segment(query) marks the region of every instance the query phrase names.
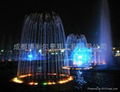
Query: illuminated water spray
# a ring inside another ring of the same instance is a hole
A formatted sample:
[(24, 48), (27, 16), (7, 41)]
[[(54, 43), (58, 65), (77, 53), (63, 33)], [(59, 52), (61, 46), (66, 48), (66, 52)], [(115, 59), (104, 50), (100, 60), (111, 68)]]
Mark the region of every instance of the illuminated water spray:
[(69, 66), (76, 67), (81, 67), (85, 68), (90, 66), (92, 61), (92, 50), (88, 45), (87, 41), (84, 35), (77, 36), (72, 34), (68, 36), (67, 39), (67, 46), (66, 46), (68, 50), (67, 51), (69, 59), (68, 58), (69, 64)]
[(78, 43), (73, 52), (72, 51), (72, 56), (71, 56), (73, 60), (73, 64), (74, 66), (83, 67), (89, 67), (91, 63), (92, 54), (92, 50), (86, 47), (82, 47), (80, 46), (84, 44), (82, 43)]
[(100, 37), (99, 42), (101, 46), (101, 53), (100, 51), (101, 55), (100, 54), (101, 58), (101, 62), (104, 62), (102, 63), (107, 62), (105, 63), (110, 64), (110, 62), (112, 58), (111, 59), (112, 55), (112, 52), (111, 54), (112, 50), (112, 44), (111, 33), (110, 18), (109, 12), (109, 8), (107, 0), (102, 0), (101, 4), (101, 8), (100, 23)]
[(62, 84), (68, 82), (72, 80), (72, 78), (70, 75), (69, 70), (65, 70), (62, 68), (68, 64), (64, 61), (65, 51), (64, 53), (65, 47), (65, 36), (63, 26), (60, 17), (54, 13), (48, 14), (44, 13), (42, 14), (32, 14), (28, 16), (26, 16), (23, 28), (21, 42), (21, 49), (19, 53), (19, 61), (18, 66), (17, 77), (14, 78), (13, 81), (19, 83), (26, 83), (30, 85), (36, 85), (40, 84), (47, 85)]

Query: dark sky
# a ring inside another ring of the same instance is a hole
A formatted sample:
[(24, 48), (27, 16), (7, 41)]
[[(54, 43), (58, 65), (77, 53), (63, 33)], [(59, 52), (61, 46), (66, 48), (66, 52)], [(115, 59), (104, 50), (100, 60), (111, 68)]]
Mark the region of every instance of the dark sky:
[[(66, 35), (71, 34), (69, 33), (81, 34), (79, 33), (85, 34), (88, 40), (88, 42), (94, 42), (96, 38), (99, 34), (97, 31), (98, 31), (100, 12), (100, 1), (102, 0), (78, 0), (80, 2), (76, 2), (77, 0), (71, 0), (74, 2), (70, 2), (70, 0), (66, 2), (55, 0), (57, 1), (46, 0), (48, 1), (40, 0), (36, 1), (38, 2), (32, 1), (28, 1), (24, 0), (24, 2), (20, 1), (22, 2), (17, 1), (17, 0), (13, 2), (10, 0), (8, 1), (10, 2), (2, 2), (0, 5), (0, 42), (7, 42), (7, 43), (11, 42), (11, 39), (13, 43), (17, 42), (20, 38), (20, 35), (22, 30), (23, 20), (24, 22), (24, 17), (26, 14), (35, 13), (35, 12), (40, 13), (43, 11), (54, 11), (59, 14), (62, 20)], [(120, 32), (119, 34), (120, 28), (120, 5), (119, 0), (108, 0), (110, 11), (112, 35), (114, 44), (116, 45), (119, 43), (120, 45), (120, 36), (119, 38)]]

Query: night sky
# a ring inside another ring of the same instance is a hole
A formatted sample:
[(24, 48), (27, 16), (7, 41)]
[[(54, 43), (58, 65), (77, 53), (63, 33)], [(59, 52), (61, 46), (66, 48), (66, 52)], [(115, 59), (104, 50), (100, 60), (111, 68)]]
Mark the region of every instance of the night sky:
[[(71, 33), (78, 34), (85, 34), (86, 37), (89, 43), (90, 42), (94, 43), (96, 42), (95, 40), (99, 35), (99, 31), (98, 33), (99, 28), (97, 27), (99, 27), (100, 9), (100, 0), (77, 0), (80, 2), (76, 2), (76, 0), (73, 1), (75, 2), (66, 1), (68, 2), (58, 1), (59, 0), (53, 1), (50, 0), (46, 1), (42, 0), (38, 0), (38, 2), (28, 1), (20, 2), (16, 0), (17, 1), (11, 2), (11, 0), (8, 2), (2, 2), (0, 5), (0, 43), (5, 43), (10, 44), (12, 41), (12, 44), (17, 43), (20, 39), (22, 29), (24, 18), (26, 14), (35, 13), (40, 13), (44, 11), (49, 11), (47, 12), (54, 11), (58, 14), (59, 14), (62, 20), (66, 36)], [(108, 0), (109, 5), (110, 9), (111, 25), (113, 40), (113, 45), (116, 46), (120, 45), (120, 32), (119, 34), (120, 28), (120, 5), (119, 0)]]

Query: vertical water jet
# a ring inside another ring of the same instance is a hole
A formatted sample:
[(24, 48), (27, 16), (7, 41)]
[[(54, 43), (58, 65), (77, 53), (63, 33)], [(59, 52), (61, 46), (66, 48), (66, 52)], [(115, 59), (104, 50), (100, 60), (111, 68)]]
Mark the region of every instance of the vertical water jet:
[(27, 16), (26, 16), (23, 28), (21, 40), (21, 48), (19, 52), (19, 60), (17, 74), (16, 80), (15, 77), (13, 80), (18, 82), (19, 83), (26, 83), (30, 85), (39, 85), (37, 84), (49, 85), (62, 84), (68, 82), (72, 80), (72, 78), (69, 73), (69, 70), (64, 70), (63, 67), (66, 66), (64, 59), (65, 54), (63, 50), (65, 49), (65, 37), (64, 30), (61, 19), (60, 18), (58, 15), (52, 12), (53, 13), (51, 13), (31, 14)]
[(105, 63), (104, 62), (107, 64), (111, 64), (112, 56), (112, 44), (111, 31), (110, 16), (108, 2), (107, 0), (101, 0), (101, 4), (100, 8), (101, 6), (100, 10), (101, 8), (100, 12), (101, 10), (100, 15), (100, 36), (99, 41), (101, 49), (99, 50), (101, 50), (100, 53), (101, 59), (101, 63)]

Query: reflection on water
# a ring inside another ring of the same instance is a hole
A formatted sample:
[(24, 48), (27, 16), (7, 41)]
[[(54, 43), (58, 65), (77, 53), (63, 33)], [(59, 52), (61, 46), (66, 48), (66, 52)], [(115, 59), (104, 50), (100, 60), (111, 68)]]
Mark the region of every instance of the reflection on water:
[(120, 77), (120, 73), (119, 75), (116, 71), (114, 74), (114, 71), (105, 72), (105, 71), (100, 72), (92, 71), (72, 71), (72, 75), (73, 74), (75, 79), (74, 82), (74, 89), (77, 90), (81, 91), (82, 92), (83, 90), (87, 90), (86, 91), (93, 89), (91, 90), (99, 90), (101, 92), (100, 90), (106, 90), (106, 92), (111, 92), (114, 88), (114, 90), (118, 90), (119, 81), (117, 80), (119, 80), (118, 77)]
[(82, 85), (86, 84), (87, 83), (84, 79), (83, 74), (84, 73), (80, 71), (76, 71), (74, 77), (75, 81), (74, 79), (74, 83), (76, 84), (74, 87), (74, 88), (80, 90), (78, 89), (82, 89)]
[[(75, 76), (74, 77), (74, 80), (69, 83), (64, 84), (62, 85), (46, 86), (34, 86), (36, 87), (32, 86), (16, 84), (8, 81), (11, 79), (16, 75), (16, 71), (15, 66), (17, 69), (17, 63), (12, 63), (12, 62), (10, 63), (1, 63), (0, 68), (0, 84), (3, 84), (0, 87), (0, 89), (7, 90), (7, 89), (13, 92), (116, 92), (120, 92), (120, 91), (118, 91), (120, 86), (119, 87), (120, 79), (120, 70), (108, 70), (104, 71), (106, 70), (99, 71), (91, 70), (87, 70), (81, 71), (71, 70), (71, 75)], [(91, 90), (96, 90), (92, 88), (97, 88), (97, 89), (98, 90), (98, 88), (108, 88), (110, 89), (104, 89), (105, 91), (101, 90), (103, 91), (93, 91)], [(113, 87), (114, 89), (116, 91), (113, 91)], [(10, 76), (5, 76), (8, 75)]]

